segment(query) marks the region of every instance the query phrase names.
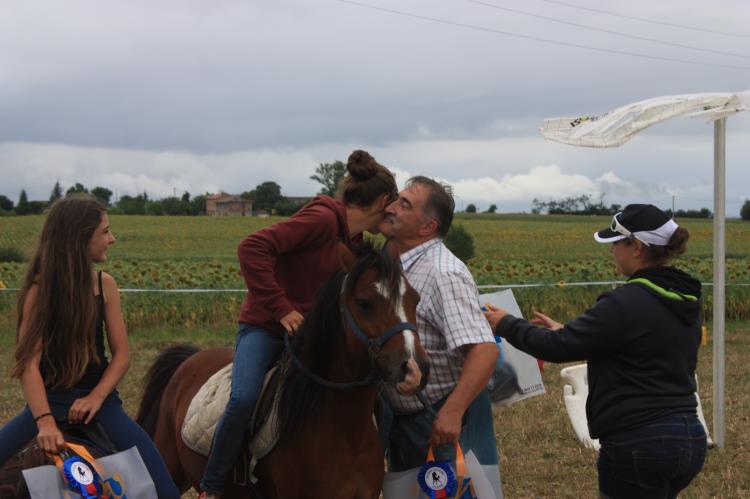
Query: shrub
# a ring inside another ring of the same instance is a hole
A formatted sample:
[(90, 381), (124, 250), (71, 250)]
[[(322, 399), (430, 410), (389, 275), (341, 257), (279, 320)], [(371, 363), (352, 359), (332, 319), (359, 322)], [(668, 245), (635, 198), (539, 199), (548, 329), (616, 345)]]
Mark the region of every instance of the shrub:
[(741, 220), (750, 221), (750, 200), (746, 199), (740, 211)]
[(463, 227), (465, 226), (458, 224), (460, 225), (452, 225), (444, 240), (445, 245), (463, 262), (465, 263), (474, 256), (474, 243), (473, 238), (469, 232)]
[(26, 261), (26, 257), (24, 253), (18, 249), (14, 247), (0, 247), (0, 262), (16, 262), (21, 263)]
[(468, 204), (466, 208), (466, 213), (475, 213), (477, 212), (477, 208), (476, 207), (474, 204)]

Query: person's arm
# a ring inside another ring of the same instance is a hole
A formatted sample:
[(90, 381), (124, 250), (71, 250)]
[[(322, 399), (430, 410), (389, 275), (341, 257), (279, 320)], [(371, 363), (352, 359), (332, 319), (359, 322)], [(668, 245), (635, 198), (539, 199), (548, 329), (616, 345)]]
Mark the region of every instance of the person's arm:
[(433, 423), (433, 427), (431, 439), (431, 445), (437, 445), (452, 444), (458, 441), (460, 434), (463, 415), (474, 400), (487, 385), (489, 379), (492, 374), (499, 352), (495, 342), (468, 345), (464, 346), (465, 356), (463, 367), (458, 383), (442, 407)]
[(620, 306), (611, 296), (605, 295), (598, 300), (596, 304), (581, 315), (557, 330), (551, 330), (544, 327), (539, 327), (525, 320), (509, 315), (503, 315), (496, 324), (495, 333), (507, 339), (515, 347), (533, 356), (546, 361), (557, 362), (564, 362), (584, 360), (600, 355), (604, 355), (618, 348), (625, 337), (624, 332), (627, 328), (627, 318)]
[(462, 370), (457, 384), (438, 413), (433, 423), (431, 441), (433, 445), (451, 444), (457, 442), (460, 434), (463, 415), (479, 393), (486, 387), (495, 365), (499, 353), (491, 330), (482, 313), (473, 279), (468, 272), (448, 272), (437, 276), (436, 292), (432, 298), (434, 308), (437, 312), (439, 327), (445, 337), (448, 349), (461, 348), (464, 357)]
[(284, 291), (276, 280), (274, 270), (278, 256), (308, 246), (317, 245), (339, 236), (338, 223), (335, 213), (329, 208), (319, 205), (305, 208), (287, 220), (262, 229), (248, 236), (239, 244), (237, 252), (244, 279), (248, 290), (252, 293), (255, 302), (271, 311), (276, 320), (280, 321), (288, 330), (295, 329), (302, 321), (302, 315), (291, 306)]
[(122, 314), (119, 291), (116, 282), (110, 275), (103, 273), (102, 278), (103, 290), (99, 290), (105, 298), (105, 322), (108, 341), (112, 357), (100, 380), (88, 395), (75, 400), (69, 411), (68, 418), (70, 423), (89, 423), (100, 409), (103, 402), (114, 389), (126, 373), (130, 365), (129, 348), (125, 324)]
[[(42, 345), (40, 341), (35, 349), (35, 353), (26, 366), (20, 378), (23, 393), (32, 415), (35, 419), (39, 417), (36, 421), (38, 432), (36, 439), (39, 447), (48, 452), (56, 452), (64, 446), (64, 439), (51, 412), (50, 406), (46, 395), (46, 391), (39, 367), (42, 353)], [(31, 287), (25, 298), (23, 309), (23, 317), (18, 330), (19, 341), (27, 332), (28, 326), (28, 319), (33, 312), (38, 290), (36, 285)]]

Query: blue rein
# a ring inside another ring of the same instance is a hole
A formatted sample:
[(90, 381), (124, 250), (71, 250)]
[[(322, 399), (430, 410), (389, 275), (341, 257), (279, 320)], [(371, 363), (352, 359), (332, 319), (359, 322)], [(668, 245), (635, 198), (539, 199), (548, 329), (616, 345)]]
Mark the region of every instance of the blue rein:
[(350, 389), (365, 386), (376, 382), (376, 372), (374, 364), (377, 355), (383, 346), (388, 341), (396, 334), (406, 330), (410, 330), (416, 332), (416, 325), (409, 322), (403, 322), (395, 324), (390, 327), (382, 334), (377, 337), (369, 337), (362, 330), (350, 312), (346, 305), (346, 301), (342, 299), (342, 311), (345, 321), (356, 337), (367, 347), (370, 363), (373, 369), (364, 379), (348, 383), (340, 383), (327, 380), (317, 375), (308, 369), (292, 351), (288, 333), (284, 333), (284, 340), (286, 352), (296, 367), (315, 382), (325, 387), (338, 390)]

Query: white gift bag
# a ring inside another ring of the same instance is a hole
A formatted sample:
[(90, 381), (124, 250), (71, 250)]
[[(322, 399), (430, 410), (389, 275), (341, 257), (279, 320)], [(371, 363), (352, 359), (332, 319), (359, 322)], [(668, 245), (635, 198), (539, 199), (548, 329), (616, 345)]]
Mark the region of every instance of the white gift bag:
[[(155, 486), (136, 447), (99, 458), (95, 461), (104, 471), (102, 478), (106, 487), (109, 487), (114, 498), (143, 499), (158, 499)], [(59, 470), (54, 465), (47, 465), (24, 470), (22, 472), (32, 499), (48, 499), (52, 498), (73, 499), (81, 498), (81, 495), (70, 490), (64, 482)]]

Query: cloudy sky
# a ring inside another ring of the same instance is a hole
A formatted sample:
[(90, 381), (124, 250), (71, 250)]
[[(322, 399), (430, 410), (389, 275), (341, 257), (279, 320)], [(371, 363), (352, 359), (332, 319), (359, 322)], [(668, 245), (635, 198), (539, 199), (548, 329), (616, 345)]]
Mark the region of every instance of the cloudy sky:
[[(320, 187), (308, 178), (319, 163), (346, 158), (353, 149), (364, 148), (397, 173), (400, 180), (419, 173), (444, 179), (454, 186), (459, 207), (475, 202), (481, 209), (495, 203), (501, 211), (529, 211), (532, 198), (549, 199), (582, 194), (605, 195), (605, 203), (647, 201), (668, 208), (674, 195), (678, 208), (713, 207), (713, 126), (701, 120), (679, 119), (651, 128), (620, 148), (603, 150), (577, 148), (544, 141), (538, 130), (545, 117), (598, 115), (625, 104), (660, 95), (711, 92), (735, 92), (750, 89), (750, 3), (746, 0), (631, 0), (307, 0), (14, 1), (0, 0), (0, 193), (16, 200), (23, 187), (32, 199), (46, 199), (56, 179), (65, 187), (77, 182), (108, 187), (120, 195), (147, 191), (151, 197), (222, 190), (237, 193), (270, 179), (279, 183), (285, 195), (311, 195)], [(734, 217), (750, 191), (750, 112), (727, 119), (727, 214)]]

